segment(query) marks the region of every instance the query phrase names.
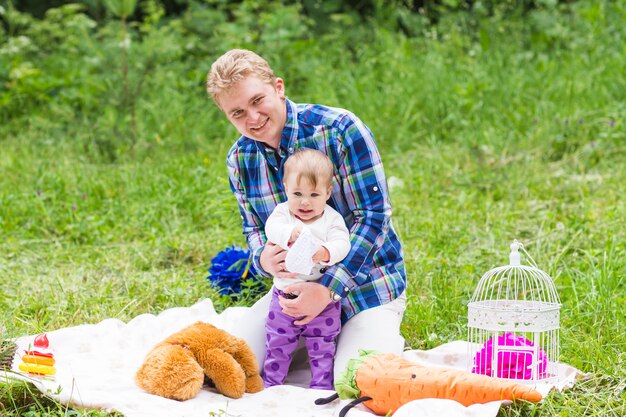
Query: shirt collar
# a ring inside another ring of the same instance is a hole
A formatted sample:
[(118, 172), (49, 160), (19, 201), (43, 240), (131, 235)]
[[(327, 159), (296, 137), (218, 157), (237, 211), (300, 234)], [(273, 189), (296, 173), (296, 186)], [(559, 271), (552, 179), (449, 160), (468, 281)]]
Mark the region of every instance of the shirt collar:
[(280, 146), (284, 149), (288, 150), (291, 147), (293, 147), (297, 139), (298, 135), (297, 111), (297, 107), (295, 103), (288, 99), (286, 99), (286, 105), (287, 113), (285, 126), (282, 133), (281, 138)]

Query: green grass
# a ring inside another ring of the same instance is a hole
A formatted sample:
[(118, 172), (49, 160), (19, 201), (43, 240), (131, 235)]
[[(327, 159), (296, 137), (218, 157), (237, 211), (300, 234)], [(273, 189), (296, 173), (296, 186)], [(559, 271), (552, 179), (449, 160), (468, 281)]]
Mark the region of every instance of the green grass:
[[(554, 278), (561, 298), (561, 360), (589, 374), (571, 390), (551, 393), (541, 405), (518, 404), (502, 409), (499, 416), (626, 416), (626, 319), (623, 312), (626, 301), (626, 209), (623, 197), (626, 193), (626, 62), (623, 58), (626, 18), (624, 3), (580, 2), (567, 13), (552, 15), (551, 31), (542, 26), (543, 15), (535, 13), (525, 21), (488, 20), (471, 32), (457, 20), (442, 21), (435, 36), (407, 39), (374, 27), (367, 31), (368, 44), (353, 45), (352, 58), (339, 53), (343, 44), (294, 44), (293, 51), (307, 51), (306, 62), (285, 62), (278, 74), (285, 77), (288, 95), (296, 101), (319, 102), (351, 109), (369, 125), (377, 137), (391, 188), (395, 224), (405, 248), (410, 298), (401, 331), (412, 348), (425, 349), (466, 337), (466, 305), (478, 280), (490, 268), (508, 263), (508, 245), (514, 238), (520, 239), (539, 266)], [(211, 258), (228, 244), (244, 245), (235, 201), (229, 190), (223, 159), (236, 134), (207, 99), (198, 80), (209, 65), (189, 71), (179, 82), (184, 88), (159, 89), (158, 83), (173, 78), (166, 70), (155, 74), (138, 107), (141, 135), (133, 156), (93, 123), (97, 115), (68, 115), (53, 105), (27, 120), (18, 118), (2, 129), (0, 140), (0, 317), (6, 338), (99, 321), (111, 316), (126, 321), (142, 313), (157, 313), (173, 306), (187, 306), (211, 296), (220, 310), (233, 302), (215, 294), (204, 280)], [(24, 384), (0, 383), (0, 414), (42, 416), (83, 413), (49, 401)]]

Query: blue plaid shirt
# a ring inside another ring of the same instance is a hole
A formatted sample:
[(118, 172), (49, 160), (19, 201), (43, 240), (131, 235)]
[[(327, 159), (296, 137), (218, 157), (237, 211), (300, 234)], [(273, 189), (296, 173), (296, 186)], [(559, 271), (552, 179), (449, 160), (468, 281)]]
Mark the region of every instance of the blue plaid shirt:
[(266, 242), (264, 224), (276, 205), (287, 200), (283, 185), (283, 166), (286, 158), (300, 148), (314, 148), (329, 156), (335, 167), (331, 196), (328, 203), (343, 216), (350, 231), (351, 250), (343, 261), (329, 268), (319, 282), (342, 296), (342, 321), (346, 321), (360, 311), (388, 303), (400, 295), (406, 287), (406, 274), (401, 245), (391, 222), (391, 207), (382, 162), (372, 134), (363, 122), (347, 110), (307, 104), (298, 104), (286, 99), (287, 119), (278, 150), (244, 136), (240, 137), (230, 150), (227, 158), (230, 186), (237, 199), (243, 222), (243, 232), (247, 239), (256, 271), (263, 271), (259, 263), (260, 254)]

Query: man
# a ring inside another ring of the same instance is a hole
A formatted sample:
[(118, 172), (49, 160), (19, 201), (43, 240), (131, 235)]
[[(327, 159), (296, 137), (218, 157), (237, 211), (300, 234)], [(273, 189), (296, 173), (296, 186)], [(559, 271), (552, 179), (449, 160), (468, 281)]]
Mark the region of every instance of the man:
[[(296, 283), (284, 289), (285, 293), (297, 294), (295, 299), (282, 298), (280, 304), (284, 313), (293, 317), (296, 325), (305, 324), (314, 318), (332, 301), (341, 300), (343, 328), (338, 339), (334, 373), (342, 372), (349, 358), (358, 357), (358, 349), (373, 349), (401, 354), (404, 342), (399, 329), (405, 307), (406, 277), (401, 245), (391, 223), (391, 209), (384, 171), (372, 132), (350, 111), (318, 105), (296, 104), (286, 98), (284, 81), (276, 76), (266, 61), (252, 51), (234, 49), (214, 61), (207, 78), (207, 89), (214, 101), (241, 135), (229, 152), (227, 160), (230, 184), (238, 202), (243, 221), (243, 232), (247, 239), (257, 271), (280, 278), (295, 277), (285, 267), (286, 250), (265, 241), (264, 224), (275, 206), (286, 200), (283, 184), (283, 164), (285, 159), (301, 147), (317, 149), (330, 157), (335, 167), (332, 191), (328, 204), (343, 216), (350, 231), (351, 250), (343, 261), (329, 268), (319, 282)], [(255, 352), (262, 368), (264, 353), (264, 322), (269, 303), (268, 295), (255, 304), (232, 332), (247, 341)]]

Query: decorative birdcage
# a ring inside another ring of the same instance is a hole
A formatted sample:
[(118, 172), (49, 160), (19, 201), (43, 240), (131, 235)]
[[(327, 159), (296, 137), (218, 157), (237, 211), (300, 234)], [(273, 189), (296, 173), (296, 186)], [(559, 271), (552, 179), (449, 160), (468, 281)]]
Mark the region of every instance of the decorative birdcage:
[[(550, 382), (558, 380), (560, 300), (553, 281), (546, 273), (539, 269), (533, 259), (524, 249), (522, 244), (515, 240), (510, 246), (510, 265), (498, 267), (490, 270), (481, 278), (468, 306), (468, 315), (469, 367), (473, 373), (506, 379), (513, 379), (519, 382)], [(526, 255), (529, 266), (521, 264), (520, 250)]]

